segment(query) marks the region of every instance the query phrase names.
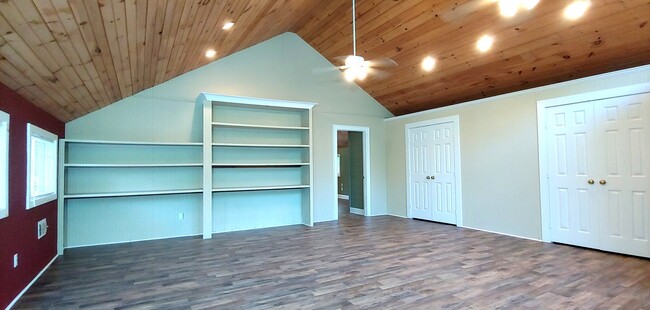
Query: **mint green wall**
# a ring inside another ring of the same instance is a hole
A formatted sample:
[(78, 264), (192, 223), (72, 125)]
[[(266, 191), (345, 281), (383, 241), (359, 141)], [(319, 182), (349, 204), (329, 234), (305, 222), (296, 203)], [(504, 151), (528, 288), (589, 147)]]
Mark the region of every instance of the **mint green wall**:
[(364, 192), (363, 149), (363, 132), (348, 131), (348, 138), (349, 160), (349, 182), (350, 184), (349, 189), (350, 193), (349, 194), (350, 198), (349, 203), (350, 208), (364, 209)]
[(541, 240), (541, 204), (539, 196), (539, 173), (537, 131), (537, 101), (635, 84), (650, 82), (650, 66), (638, 68), (529, 90), (425, 112), (386, 121), (387, 162), (391, 164), (386, 168), (389, 176), (387, 201), (389, 214), (406, 216), (406, 191), (405, 124), (459, 114), (462, 181), (463, 218), (464, 226)]
[[(333, 220), (336, 190), (334, 180), (336, 176), (334, 168), (332, 128), (334, 124), (343, 125), (365, 126), (370, 128), (371, 150), (372, 192), (371, 202), (373, 215), (386, 214), (386, 175), (384, 119), (392, 115), (357, 85), (345, 82), (340, 72), (335, 70), (322, 74), (320, 69), (334, 67), (331, 63), (295, 34), (286, 33), (204, 66), (152, 88), (148, 89), (66, 124), (66, 138), (72, 139), (189, 142), (201, 142), (201, 109), (195, 105), (195, 100), (202, 91), (223, 94), (315, 102), (313, 125), (314, 181), (314, 218), (316, 222)], [(146, 220), (133, 230), (144, 230), (159, 222)], [(175, 225), (197, 225), (192, 221), (177, 221)], [(102, 214), (79, 213), (88, 217)], [(168, 227), (168, 231), (177, 231), (178, 227)], [(85, 218), (74, 218), (69, 221), (83, 221)], [(131, 215), (126, 212), (122, 216), (126, 219)], [(96, 210), (108, 214), (111, 210)], [(197, 230), (187, 228), (182, 233)], [(142, 236), (152, 237), (143, 232)]]

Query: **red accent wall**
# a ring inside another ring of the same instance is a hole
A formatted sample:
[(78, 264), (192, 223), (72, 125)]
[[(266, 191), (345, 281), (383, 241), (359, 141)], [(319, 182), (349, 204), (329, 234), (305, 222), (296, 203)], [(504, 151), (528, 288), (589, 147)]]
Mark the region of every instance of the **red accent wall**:
[[(6, 308), (14, 299), (56, 255), (57, 247), (57, 202), (53, 201), (26, 211), (26, 124), (30, 123), (58, 135), (62, 139), (65, 132), (65, 124), (37, 107), (9, 88), (0, 83), (0, 109), (10, 115), (9, 170), (9, 216), (0, 220), (0, 309)], [(37, 222), (43, 218), (47, 218), (48, 228), (47, 233), (41, 240), (37, 239)], [(17, 252), (19, 256), (19, 264), (17, 268), (13, 268), (13, 256)]]

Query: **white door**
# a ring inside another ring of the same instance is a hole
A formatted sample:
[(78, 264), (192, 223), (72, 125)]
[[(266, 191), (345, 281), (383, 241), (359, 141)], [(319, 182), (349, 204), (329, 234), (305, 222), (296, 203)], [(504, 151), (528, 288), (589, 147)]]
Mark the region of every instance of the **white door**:
[(597, 127), (597, 133), (600, 137), (597, 154), (602, 156), (597, 183), (601, 190), (601, 247), (605, 250), (650, 257), (650, 133), (650, 93), (596, 101), (594, 104)]
[(430, 158), (432, 153), (431, 130), (427, 127), (411, 128), (408, 133), (409, 137), (409, 153), (410, 161), (409, 173), (410, 175), (409, 180), (410, 194), (408, 198), (412, 217), (421, 219), (432, 220), (432, 202), (433, 198), (432, 185), (430, 178), (432, 174)]
[(551, 241), (571, 244), (622, 253), (650, 257), (650, 133), (650, 94), (641, 94), (546, 108), (546, 128)]
[(411, 217), (452, 224), (456, 224), (455, 175), (454, 150), (455, 137), (453, 123), (450, 122), (409, 129), (410, 183), (410, 195)]
[(432, 154), (433, 172), (431, 179), (433, 186), (433, 195), (434, 195), (432, 220), (434, 221), (452, 224), (456, 224), (455, 195), (455, 182), (454, 145), (454, 138), (453, 123), (445, 123), (430, 126), (433, 138), (433, 150)]
[(565, 243), (588, 247), (597, 247), (599, 238), (598, 231), (598, 219), (597, 188), (593, 183), (593, 179), (597, 177), (592, 175), (597, 168), (596, 163), (591, 157), (596, 153), (593, 104), (589, 103), (583, 103), (546, 108), (546, 126), (548, 153), (548, 170), (551, 240), (557, 242)]

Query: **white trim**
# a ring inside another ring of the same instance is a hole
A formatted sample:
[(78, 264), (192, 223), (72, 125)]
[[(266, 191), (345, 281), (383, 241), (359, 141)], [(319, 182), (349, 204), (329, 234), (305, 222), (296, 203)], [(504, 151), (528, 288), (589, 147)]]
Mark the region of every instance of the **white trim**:
[(228, 104), (232, 103), (274, 107), (287, 108), (308, 109), (312, 109), (317, 103), (284, 100), (261, 98), (235, 96), (202, 92), (197, 99), (197, 102), (205, 101), (214, 102), (222, 102)]
[(1, 146), (4, 150), (2, 155), (6, 160), (2, 168), (6, 174), (0, 182), (0, 184), (5, 185), (0, 189), (4, 194), (4, 198), (0, 203), (0, 220), (9, 216), (9, 162), (10, 156), (9, 152), (10, 140), (10, 116), (7, 112), (0, 111), (0, 123), (6, 123), (6, 132), (1, 134), (6, 134), (6, 144)]
[(399, 215), (389, 213), (385, 215), (389, 216), (396, 217), (404, 219), (408, 219), (407, 217)]
[(650, 70), (650, 64), (638, 67), (611, 72), (582, 78), (569, 81), (552, 84), (510, 93), (484, 98), (443, 107), (431, 109), (414, 113), (397, 116), (383, 119), (387, 122), (428, 114), (427, 113), (437, 112), (474, 105), (506, 98), (509, 98), (523, 95), (531, 93), (540, 92), (573, 85), (575, 84), (587, 82), (599, 79), (612, 77), (624, 74), (628, 74), (641, 71)]
[(371, 197), (370, 191), (371, 193), (370, 181), (372, 180), (370, 166), (370, 127), (357, 126), (339, 125), (334, 124), (332, 127), (332, 141), (333, 167), (332, 171), (334, 195), (333, 214), (333, 220), (338, 220), (338, 182), (337, 173), (335, 170), (338, 147), (337, 142), (337, 131), (346, 131), (361, 132), (363, 139), (363, 150), (364, 162), (363, 164), (364, 178), (363, 182), (364, 186), (364, 216), (371, 216), (371, 202), (369, 198)]
[(351, 207), (350, 209), (350, 213), (360, 215), (365, 215), (364, 213), (364, 209), (354, 208)]
[(459, 115), (454, 115), (446, 117), (405, 124), (405, 134), (406, 176), (407, 182), (406, 187), (407, 197), (406, 195), (407, 218), (411, 218), (411, 207), (409, 203), (410, 191), (410, 173), (409, 175), (410, 167), (409, 144), (409, 131), (415, 128), (440, 124), (447, 123), (452, 123), (454, 129), (455, 135), (454, 139), (455, 167), (456, 174), (455, 179), (456, 193), (455, 197), (456, 205), (456, 225), (459, 227), (463, 227), (462, 188), (461, 158), (460, 141), (460, 122)]
[[(108, 242), (102, 243), (98, 243), (83, 245), (71, 246), (65, 248), (67, 249), (82, 248), (89, 247), (109, 245), (122, 244), (140, 242), (161, 240), (178, 238), (193, 237), (201, 236), (204, 234), (200, 233), (195, 233), (197, 234), (192, 234), (173, 236), (164, 237), (156, 238), (150, 238), (133, 240), (123, 241)], [(215, 233), (217, 232), (212, 232), (211, 235)]]
[(349, 195), (345, 195), (340, 194), (339, 193), (338, 198), (341, 199), (349, 200)]
[(58, 186), (57, 213), (57, 254), (62, 256), (64, 251), (66, 238), (65, 229), (66, 222), (65, 221), (65, 197), (64, 199), (65, 191), (65, 168), (63, 163), (65, 162), (65, 152), (67, 140), (63, 139), (59, 142), (58, 157), (60, 160), (58, 166)]
[[(202, 208), (202, 239), (211, 239), (213, 234), (213, 168), (211, 164), (213, 161), (213, 149), (212, 145), (213, 139), (213, 130), (212, 126), (206, 126), (213, 122), (213, 110), (212, 101), (208, 100), (202, 100), (203, 122), (202, 121), (203, 134), (203, 180), (202, 203), (201, 210)], [(204, 95), (203, 93), (199, 98)]]
[[(56, 200), (58, 196), (58, 140), (58, 136), (50, 132), (28, 122), (27, 127), (26, 142), (26, 160), (27, 166), (26, 181), (26, 209), (28, 210), (49, 202)], [(31, 197), (31, 141), (32, 137), (36, 137), (54, 143), (54, 150), (57, 162), (55, 164), (55, 173), (54, 192), (36, 197)]]
[(148, 141), (150, 142), (136, 141), (118, 141), (96, 140), (91, 140), (69, 139), (60, 139), (63, 140), (67, 143), (84, 144), (97, 144), (120, 145), (131, 145), (154, 146), (203, 146), (203, 143), (199, 142), (154, 142)]
[(500, 232), (482, 229), (471, 227), (466, 226), (462, 228), (464, 228), (472, 230), (481, 231), (483, 232), (496, 234), (505, 236), (517, 238), (522, 239), (539, 242), (541, 242), (543, 241), (538, 239), (526, 237)]
[(6, 309), (8, 310), (12, 308), (15, 304), (40, 277), (54, 262), (59, 256), (60, 255), (55, 255), (55, 257), (44, 267), (28, 285), (21, 291), (7, 307)]
[(644, 93), (650, 92), (650, 83), (641, 83), (632, 85), (567, 96), (537, 101), (537, 123), (538, 151), (539, 172), (540, 192), (539, 190), (540, 200), (541, 230), (542, 241), (547, 242), (551, 242), (550, 233), (550, 203), (548, 199), (549, 194), (548, 181), (548, 165), (547, 167), (548, 160), (547, 155), (548, 149), (546, 143), (546, 128), (545, 109), (550, 107), (573, 104), (588, 101), (598, 100)]

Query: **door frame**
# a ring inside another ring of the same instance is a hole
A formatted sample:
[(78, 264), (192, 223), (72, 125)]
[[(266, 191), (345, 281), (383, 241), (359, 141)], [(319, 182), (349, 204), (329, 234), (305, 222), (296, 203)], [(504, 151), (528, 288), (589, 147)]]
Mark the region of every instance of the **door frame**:
[(580, 94), (561, 97), (537, 101), (537, 128), (538, 152), (540, 195), (540, 201), (541, 233), (543, 242), (551, 242), (550, 212), (550, 208), (548, 180), (548, 148), (546, 142), (546, 126), (545, 109), (551, 107), (574, 104), (590, 101), (606, 99), (646, 93), (650, 92), (650, 83), (638, 84), (615, 88), (584, 93)]
[(333, 163), (332, 167), (333, 183), (333, 195), (334, 199), (333, 210), (333, 216), (334, 220), (338, 220), (338, 180), (336, 168), (336, 162), (338, 151), (337, 131), (347, 131), (360, 132), (362, 133), (363, 153), (363, 173), (364, 177), (363, 181), (364, 197), (364, 216), (371, 216), (371, 205), (369, 197), (371, 197), (370, 193), (371, 189), (370, 190), (369, 180), (371, 180), (370, 159), (370, 128), (362, 126), (340, 125), (335, 124), (332, 126), (333, 148)]
[(409, 123), (405, 124), (405, 133), (406, 177), (406, 196), (407, 218), (412, 218), (410, 201), (409, 199), (411, 190), (409, 185), (411, 182), (410, 169), (411, 159), (409, 145), (409, 131), (414, 128), (422, 127), (447, 123), (452, 123), (455, 134), (454, 141), (455, 185), (456, 189), (455, 196), (456, 226), (463, 227), (462, 190), (461, 155), (460, 142), (460, 120), (459, 115), (453, 115), (451, 116), (438, 118), (424, 121)]

